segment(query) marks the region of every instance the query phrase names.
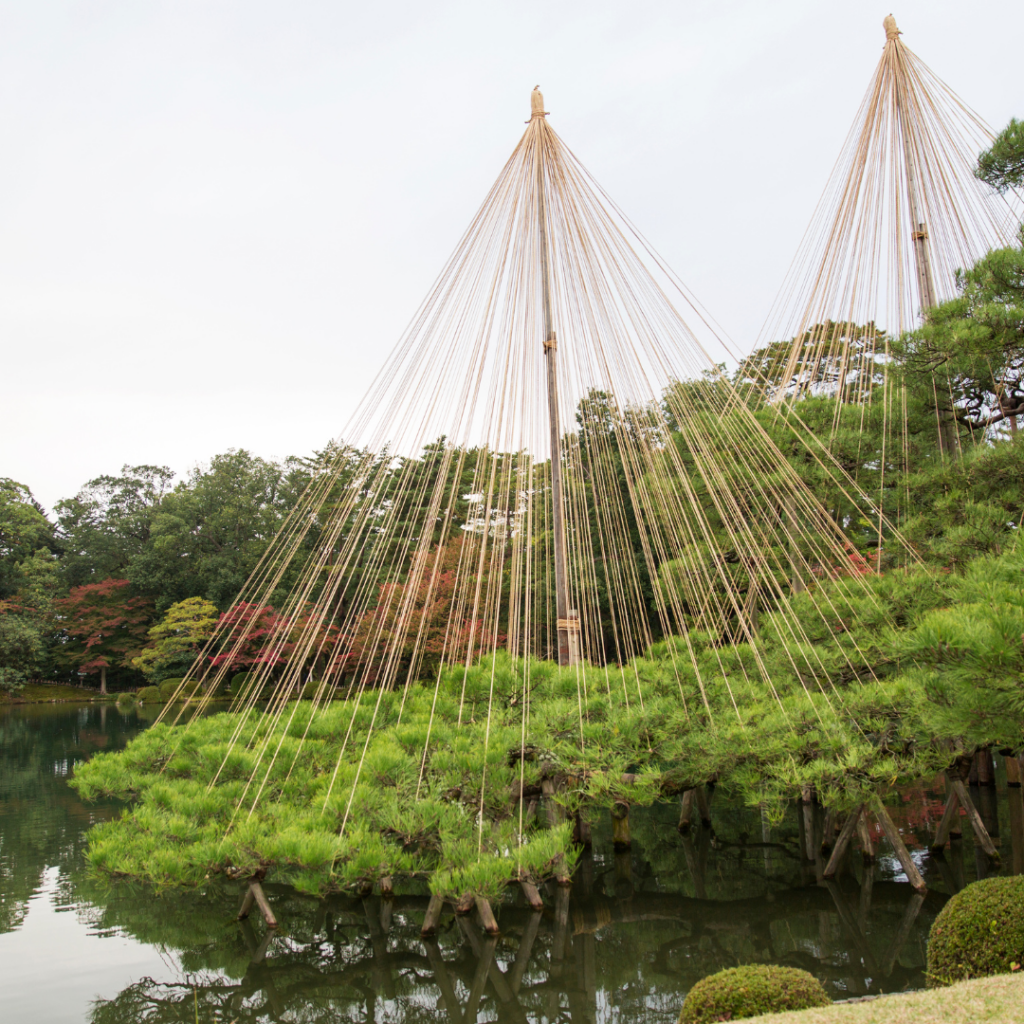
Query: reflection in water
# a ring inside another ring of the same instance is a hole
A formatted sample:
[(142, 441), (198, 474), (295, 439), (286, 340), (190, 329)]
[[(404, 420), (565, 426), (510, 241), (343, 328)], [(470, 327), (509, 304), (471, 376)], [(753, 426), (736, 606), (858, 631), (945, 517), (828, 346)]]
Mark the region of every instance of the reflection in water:
[(428, 897), (307, 900), (269, 886), (276, 912), (287, 926), (280, 935), (248, 920), (233, 923), (228, 894), (208, 894), (185, 901), (158, 898), (145, 924), (138, 901), (109, 903), (104, 921), (178, 947), (183, 978), (176, 985), (142, 981), (94, 1008), (93, 1024), (193, 1020), (197, 1005), (201, 1020), (406, 1021), (602, 1021), (618, 1017), (633, 1021), (675, 1021), (688, 988), (701, 977), (726, 965), (761, 961), (799, 966), (815, 972), (838, 996), (919, 986), (924, 956), (923, 933), (944, 901), (942, 896), (921, 897), (901, 883), (875, 881), (867, 898), (851, 877), (838, 882), (723, 903), (668, 893), (638, 892), (622, 897), (557, 888), (549, 888), (544, 912), (507, 904), (501, 908), (501, 936), (487, 937), (473, 916), (445, 916), (436, 938), (419, 937)]
[[(758, 811), (731, 805), (720, 792), (711, 803), (712, 829), (700, 826), (680, 836), (678, 806), (664, 805), (631, 813), (632, 850), (614, 852), (610, 818), (593, 823), (594, 848), (582, 859), (571, 888), (547, 887), (544, 911), (533, 911), (517, 891), (498, 910), (501, 935), (487, 937), (475, 917), (445, 913), (435, 938), (419, 936), (428, 900), (426, 891), (389, 897), (311, 899), (269, 882), (264, 884), (282, 928), (268, 932), (260, 918), (235, 921), (243, 887), (224, 882), (197, 893), (160, 895), (123, 885), (105, 889), (82, 868), (83, 833), (91, 823), (116, 813), (116, 806), (83, 805), (64, 782), (75, 762), (97, 750), (116, 749), (147, 722), (110, 709), (25, 709), (0, 715), (0, 869), (3, 887), (0, 932), (19, 929), (44, 871), (55, 866), (62, 905), (74, 905), (79, 925), (96, 944), (111, 936), (129, 936), (161, 952), (168, 969), (157, 979), (140, 978), (64, 1018), (111, 1024), (199, 1021), (453, 1021), (675, 1022), (686, 992), (698, 979), (726, 966), (759, 961), (803, 967), (820, 978), (834, 997), (922, 987), (927, 930), (949, 894), (993, 869), (966, 832), (940, 857), (925, 851), (943, 802), (942, 788), (910, 794), (893, 814), (931, 888), (926, 897), (915, 895), (877, 835), (879, 860), (868, 865), (852, 847), (834, 881), (823, 880), (822, 841), (831, 827), (818, 807), (797, 805), (782, 825), (772, 826)], [(1003, 824), (1004, 870), (1019, 871), (1024, 860), (1024, 808), (1019, 790), (971, 790), (993, 837)]]

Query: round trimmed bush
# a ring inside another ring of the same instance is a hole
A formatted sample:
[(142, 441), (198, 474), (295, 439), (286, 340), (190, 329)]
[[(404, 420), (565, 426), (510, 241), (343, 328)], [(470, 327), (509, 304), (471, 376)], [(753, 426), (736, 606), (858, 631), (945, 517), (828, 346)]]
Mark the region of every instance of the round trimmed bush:
[(125, 706), (134, 703), (138, 695), (130, 691), (123, 691), (117, 694), (115, 703), (120, 706)]
[[(322, 685), (321, 680), (308, 680), (304, 685), (301, 692), (301, 699), (306, 700), (311, 700), (315, 698)], [(321, 696), (321, 700), (330, 699), (330, 695), (329, 691), (325, 691)]]
[(748, 965), (724, 970), (700, 980), (688, 993), (679, 1018), (679, 1024), (701, 1024), (754, 1017), (769, 1013), (800, 1010), (830, 1005), (831, 1001), (818, 980), (808, 972), (799, 969), (767, 965)]
[(937, 987), (969, 979), (1011, 972), (1014, 964), (1024, 964), (1024, 876), (992, 877), (972, 883), (951, 898), (937, 916), (930, 929), (927, 953), (928, 986)]
[(182, 681), (182, 677), (170, 678), (164, 680), (159, 684), (159, 688), (162, 698), (167, 701), (173, 698), (178, 688)]
[(158, 686), (146, 686), (139, 690), (136, 696), (138, 700), (144, 703), (166, 703)]

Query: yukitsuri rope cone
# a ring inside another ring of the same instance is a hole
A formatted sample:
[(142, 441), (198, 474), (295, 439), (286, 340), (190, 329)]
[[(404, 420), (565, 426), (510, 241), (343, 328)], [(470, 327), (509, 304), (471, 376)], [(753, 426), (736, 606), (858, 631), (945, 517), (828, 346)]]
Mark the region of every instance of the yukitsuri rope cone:
[[(872, 655), (861, 647), (887, 625), (872, 574), (776, 448), (679, 314), (683, 294), (667, 269), (553, 130), (537, 89), (526, 130), (443, 271), (332, 452), (184, 683), (202, 682), (204, 694), (140, 737), (123, 755), (92, 761), (76, 779), (83, 792), (139, 795), (138, 808), (95, 834), (90, 854), (98, 868), (166, 883), (197, 883), (213, 870), (258, 881), (267, 870), (311, 893), (426, 879), (435, 898), (428, 927), (446, 898), (465, 908), (518, 882), (535, 903), (540, 880), (567, 881), (592, 810), (614, 807), (619, 844), (629, 843), (628, 807), (692, 790), (704, 817), (703, 783), (731, 779), (750, 800), (778, 810), (807, 784), (858, 807), (879, 785), (920, 773), (927, 751), (877, 740), (899, 730), (899, 702), (875, 678)], [(260, 655), (229, 715), (187, 718), (197, 703), (201, 711), (258, 639)], [(274, 599), (278, 615), (266, 631), (258, 612)]]
[[(745, 362), (739, 374), (770, 394), (797, 434), (840, 487), (856, 488), (852, 475), (833, 455), (840, 431), (857, 430), (849, 406), (858, 407), (861, 424), (878, 417), (885, 440), (877, 461), (881, 478), (871, 512), (878, 520), (880, 550), (883, 532), (900, 542), (898, 531), (892, 524), (895, 507), (882, 508), (887, 466), (897, 473), (909, 464), (907, 393), (894, 378), (891, 345), (905, 332), (918, 327), (927, 311), (958, 294), (957, 274), (995, 247), (1011, 245), (1024, 211), (1017, 195), (997, 195), (973, 175), (978, 154), (992, 143), (992, 133), (982, 120), (906, 46), (891, 14), (884, 19), (886, 42), (872, 80), (753, 354)], [(942, 457), (955, 458), (960, 447), (949, 384), (935, 383), (931, 414)], [(831, 426), (809, 428), (798, 400), (816, 396), (834, 397)]]

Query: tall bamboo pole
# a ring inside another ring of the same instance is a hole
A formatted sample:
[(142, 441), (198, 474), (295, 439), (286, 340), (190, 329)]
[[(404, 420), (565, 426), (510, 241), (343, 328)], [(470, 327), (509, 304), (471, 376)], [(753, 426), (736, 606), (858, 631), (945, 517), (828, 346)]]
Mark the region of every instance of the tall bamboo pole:
[[(544, 321), (544, 349), (547, 373), (547, 391), (551, 452), (552, 505), (557, 627), (557, 662), (562, 666), (570, 664), (570, 650), (563, 497), (560, 458), (560, 424), (558, 398), (557, 341), (552, 312), (551, 279), (546, 202), (545, 151), (542, 125), (538, 127), (535, 138), (535, 152), (537, 183), (538, 234), (542, 284), (542, 301)], [(531, 120), (545, 118), (543, 98), (538, 87), (531, 94)]]

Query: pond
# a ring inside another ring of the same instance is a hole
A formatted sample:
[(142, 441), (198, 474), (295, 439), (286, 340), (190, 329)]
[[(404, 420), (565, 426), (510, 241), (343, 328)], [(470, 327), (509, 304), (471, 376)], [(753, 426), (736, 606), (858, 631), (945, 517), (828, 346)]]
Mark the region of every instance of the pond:
[[(610, 819), (594, 822), (592, 851), (583, 858), (570, 889), (547, 888), (544, 912), (532, 911), (518, 893), (498, 909), (501, 936), (488, 939), (473, 918), (445, 914), (435, 941), (420, 939), (427, 889), (393, 897), (311, 899), (269, 882), (265, 887), (282, 927), (270, 933), (258, 917), (237, 922), (242, 886), (214, 881), (201, 893), (158, 893), (125, 884), (108, 885), (90, 876), (83, 862), (86, 830), (119, 812), (119, 804), (84, 804), (65, 782), (77, 763), (98, 751), (120, 748), (151, 722), (157, 712), (93, 706), (25, 705), (0, 709), (0, 967), (5, 1021), (123, 1023), (172, 1022), (355, 1021), (675, 1022), (687, 990), (699, 979), (725, 966), (756, 962), (796, 965), (817, 975), (834, 998), (923, 987), (927, 929), (951, 893), (979, 876), (1022, 869), (1021, 794), (998, 774), (996, 788), (971, 788), (992, 835), (1001, 835), (1003, 865), (994, 869), (967, 830), (941, 857), (926, 851), (943, 803), (942, 784), (906, 793), (892, 813), (930, 889), (924, 898), (916, 896), (884, 841), (874, 864), (865, 866), (859, 850), (851, 850), (834, 882), (822, 881), (823, 858), (805, 859), (804, 808), (796, 806), (778, 826), (716, 792), (710, 806), (714, 826), (679, 835), (677, 804), (633, 810), (631, 851), (614, 853)], [(808, 807), (808, 824), (821, 832), (821, 810)]]

